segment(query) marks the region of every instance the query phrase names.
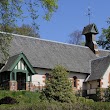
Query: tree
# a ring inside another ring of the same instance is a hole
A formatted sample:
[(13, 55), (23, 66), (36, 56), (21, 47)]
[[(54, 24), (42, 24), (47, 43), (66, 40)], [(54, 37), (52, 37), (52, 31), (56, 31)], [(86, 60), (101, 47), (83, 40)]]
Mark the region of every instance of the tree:
[(40, 35), (36, 32), (37, 30), (31, 26), (29, 25), (24, 24), (20, 27), (8, 27), (9, 32), (11, 33), (23, 35), (27, 36), (40, 38)]
[(75, 98), (72, 88), (70, 80), (68, 78), (68, 74), (65, 68), (61, 66), (59, 66), (59, 65), (55, 67), (52, 71), (52, 73), (50, 73), (49, 77), (46, 81), (46, 88), (43, 92), (43, 97), (46, 97), (47, 100), (51, 101), (53, 100), (61, 102), (67, 102), (69, 103), (74, 101), (75, 99)]
[(20, 27), (16, 27), (14, 33), (28, 36), (40, 38), (40, 35), (36, 32), (37, 30), (29, 25), (26, 25), (24, 24)]
[[(43, 8), (45, 14), (44, 18), (47, 20), (49, 20), (51, 17), (53, 12), (55, 12), (58, 7), (57, 2), (59, 0), (0, 0), (0, 24), (2, 24), (5, 30), (5, 25), (6, 27), (9, 23), (10, 25), (8, 26), (14, 25), (11, 23), (15, 23), (19, 17), (20, 19), (22, 14), (23, 15), (27, 9), (28, 13), (29, 15), (30, 13), (30, 17), (35, 21), (38, 17), (40, 15), (36, 14), (38, 13), (38, 9), (41, 8)], [(26, 9), (25, 11), (23, 7), (27, 8)], [(34, 24), (36, 23), (34, 22), (33, 22)]]
[(72, 44), (81, 45), (82, 41), (82, 32), (78, 30), (76, 30), (68, 36), (70, 37), (69, 43)]
[(110, 17), (108, 21), (107, 20), (108, 25), (109, 25), (107, 29), (102, 28), (104, 29), (102, 29), (102, 33), (100, 37), (99, 35), (99, 40), (97, 41), (98, 45), (102, 47), (103, 49), (110, 50)]
[[(15, 27), (18, 19), (23, 19), (25, 17), (24, 14), (27, 9), (28, 14), (31, 14), (26, 18), (27, 20), (29, 16), (32, 20), (31, 24), (37, 29), (38, 29), (38, 26), (36, 21), (39, 16), (37, 13), (39, 8), (43, 8), (45, 14), (44, 17), (46, 20), (50, 20), (51, 17), (53, 12), (55, 12), (58, 7), (57, 2), (59, 0), (0, 0), (0, 23), (1, 29), (0, 31), (6, 32), (10, 32), (10, 28), (8, 27)], [(5, 57), (2, 59), (6, 60), (9, 56), (8, 51), (9, 44), (11, 40), (12, 36), (8, 34), (0, 34), (0, 50), (3, 55), (1, 56)], [(24, 7), (26, 8), (24, 11)], [(5, 38), (4, 35), (6, 36)]]
[(9, 48), (12, 37), (10, 35), (6, 34), (0, 33), (0, 53), (2, 54), (0, 54), (2, 58), (2, 62), (1, 60), (0, 63), (3, 63), (3, 65), (8, 58), (9, 56)]

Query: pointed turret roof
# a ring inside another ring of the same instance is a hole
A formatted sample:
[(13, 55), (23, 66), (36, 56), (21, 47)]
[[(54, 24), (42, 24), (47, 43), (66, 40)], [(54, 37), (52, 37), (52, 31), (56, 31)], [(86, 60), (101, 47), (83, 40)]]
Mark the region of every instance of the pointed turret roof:
[(96, 25), (93, 23), (94, 24), (90, 24), (85, 27), (84, 28), (82, 34), (85, 35), (90, 33), (97, 34), (99, 33)]

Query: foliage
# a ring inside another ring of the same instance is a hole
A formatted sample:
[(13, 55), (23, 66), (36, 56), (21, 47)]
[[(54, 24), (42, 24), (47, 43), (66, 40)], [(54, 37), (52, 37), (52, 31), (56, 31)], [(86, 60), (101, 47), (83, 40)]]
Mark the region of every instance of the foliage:
[(30, 17), (34, 20), (36, 20), (38, 18), (37, 11), (38, 13), (38, 8), (42, 8), (40, 7), (41, 5), (44, 10), (45, 14), (45, 19), (48, 20), (50, 19), (53, 12), (55, 12), (58, 7), (57, 2), (59, 1), (57, 0), (16, 0), (18, 1), (14, 0), (1, 0), (0, 3), (0, 13), (1, 23), (3, 23), (5, 21), (4, 25), (9, 23), (9, 21), (11, 25), (13, 21), (14, 23), (18, 17), (20, 18), (23, 13), (24, 15), (24, 8), (23, 10), (24, 5), (26, 9), (25, 11), (28, 10), (28, 15), (30, 12)]
[(0, 110), (110, 110), (110, 103), (101, 102), (87, 103), (62, 103), (58, 102), (54, 103), (45, 102), (47, 103), (41, 102), (36, 102), (38, 103), (30, 104), (23, 104), (19, 105), (21, 104), (11, 105), (2, 105), (0, 106)]
[(103, 101), (104, 99), (104, 90), (101, 88), (97, 88), (96, 93), (96, 101)]
[(100, 101), (99, 102), (101, 101), (106, 102), (110, 102), (110, 86), (107, 86), (109, 87), (105, 89), (103, 88), (97, 88), (96, 93), (96, 97), (94, 97), (95, 102), (96, 101)]
[(90, 108), (93, 110), (110, 110), (110, 103), (106, 102), (94, 102), (96, 103), (89, 104)]
[(3, 108), (4, 107), (0, 107), (1, 109), (0, 110), (6, 110), (4, 109), (11, 110), (94, 110), (90, 108), (92, 107), (87, 106), (89, 105), (79, 103), (71, 104), (67, 103), (63, 103), (57, 102), (53, 103), (45, 102), (47, 103), (41, 102), (39, 103), (33, 104), (29, 104), (25, 105), (27, 104), (19, 106), (18, 107), (19, 103), (18, 105), (11, 106), (13, 105), (8, 106)]
[(68, 103), (64, 102), (62, 103), (58, 101), (46, 102), (41, 102), (40, 97), (41, 93), (37, 92), (21, 91), (0, 91), (0, 99), (5, 97), (8, 96), (15, 98), (19, 103), (18, 104), (10, 105), (7, 104), (3, 105), (5, 104), (0, 105), (0, 110), (110, 110), (110, 102), (94, 102), (93, 100), (87, 99), (82, 98), (84, 97), (79, 97), (77, 101), (74, 103)]
[(36, 29), (30, 26), (31, 25), (26, 25), (24, 24), (20, 27), (15, 28), (15, 29), (14, 33), (28, 36), (35, 37), (39, 38), (40, 37), (38, 33), (36, 33)]
[(40, 0), (42, 4), (43, 7), (47, 10), (46, 13), (45, 17), (43, 17), (47, 20), (49, 20), (50, 19), (52, 14), (58, 7), (57, 2), (59, 0)]
[(106, 89), (105, 96), (105, 101), (110, 102), (110, 86)]
[(52, 71), (52, 73), (50, 73), (50, 77), (46, 80), (46, 88), (43, 92), (43, 98), (44, 96), (47, 100), (51, 101), (53, 100), (61, 102), (67, 102), (69, 103), (74, 102), (75, 98), (75, 96), (72, 89), (71, 83), (68, 78), (68, 74), (65, 68), (59, 65), (55, 67)]
[(0, 105), (3, 104), (14, 104), (18, 103), (16, 99), (8, 96), (5, 97), (1, 99), (0, 100)]
[(97, 101), (101, 101), (102, 97), (101, 96), (101, 88), (97, 88), (96, 93), (96, 99)]
[(97, 101), (110, 102), (110, 86), (107, 86), (109, 87), (105, 89), (103, 88), (98, 88), (97, 91), (96, 96), (97, 94)]
[(15, 26), (17, 27), (11, 27), (9, 26), (7, 27), (10, 33), (12, 33), (22, 35), (34, 37), (40, 38), (39, 34), (38, 34), (36, 29), (33, 27), (29, 25), (24, 24), (20, 27)]
[(70, 38), (69, 43), (72, 44), (81, 45), (82, 41), (82, 32), (78, 30), (75, 31), (69, 35)]
[(110, 17), (108, 21), (107, 20), (108, 25), (109, 25), (107, 29), (104, 29), (103, 27), (102, 31), (102, 35), (100, 37), (99, 35), (99, 40), (97, 42), (100, 47), (101, 45), (103, 49), (110, 50)]
[[(23, 14), (26, 14), (26, 10), (29, 15), (30, 13), (30, 17), (33, 21), (34, 22), (30, 24), (36, 25), (36, 19), (37, 19), (39, 15), (37, 15), (38, 13), (38, 9), (42, 7), (45, 13), (45, 18), (46, 20), (50, 20), (52, 13), (55, 12), (58, 7), (57, 2), (59, 1), (57, 0), (16, 0), (18, 1), (14, 0), (1, 0), (0, 3), (0, 24), (2, 28), (1, 29), (1, 30), (6, 32), (8, 31), (9, 33), (8, 26), (13, 27), (16, 23), (18, 19), (18, 18), (22, 19), (27, 17)], [(22, 8), (24, 7), (27, 9)]]
[(28, 103), (26, 104), (31, 103), (40, 102), (40, 97), (39, 99), (40, 93), (39, 92), (35, 92), (23, 91), (16, 91), (18, 92), (14, 91), (5, 91), (1, 90), (0, 93), (0, 99), (6, 97), (6, 96), (11, 97), (17, 99), (17, 102), (18, 100), (19, 104), (23, 104)]
[(3, 63), (8, 59), (9, 55), (9, 49), (10, 43), (12, 38), (11, 35), (10, 35), (6, 33), (7, 34), (0, 33), (0, 52), (2, 55), (2, 63)]

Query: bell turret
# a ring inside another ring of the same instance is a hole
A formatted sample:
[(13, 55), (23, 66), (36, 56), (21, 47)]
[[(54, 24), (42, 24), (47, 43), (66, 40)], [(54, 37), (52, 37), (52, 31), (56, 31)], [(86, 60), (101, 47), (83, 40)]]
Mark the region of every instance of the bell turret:
[(95, 40), (95, 35), (99, 33), (97, 28), (95, 24), (90, 24), (85, 27), (84, 28), (82, 34), (85, 35), (85, 39), (86, 41), (85, 46), (89, 47), (96, 55), (97, 56), (99, 56), (99, 53), (97, 44)]

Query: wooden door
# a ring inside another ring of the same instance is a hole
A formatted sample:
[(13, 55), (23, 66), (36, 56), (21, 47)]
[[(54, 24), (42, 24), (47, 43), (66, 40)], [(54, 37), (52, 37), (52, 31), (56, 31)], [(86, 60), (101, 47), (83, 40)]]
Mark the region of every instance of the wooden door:
[(18, 90), (26, 90), (26, 73), (19, 73), (21, 72), (17, 73), (17, 80)]

